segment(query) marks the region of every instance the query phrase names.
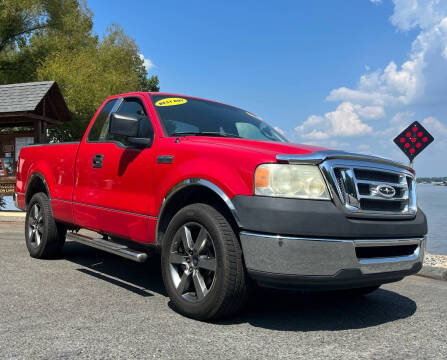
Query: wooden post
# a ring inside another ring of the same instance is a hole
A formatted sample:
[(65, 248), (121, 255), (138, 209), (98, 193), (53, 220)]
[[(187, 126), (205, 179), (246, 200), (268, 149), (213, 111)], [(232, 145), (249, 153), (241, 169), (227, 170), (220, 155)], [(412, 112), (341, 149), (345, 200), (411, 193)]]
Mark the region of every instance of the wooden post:
[[(45, 121), (43, 121), (41, 122), (42, 126), (42, 142), (45, 143), (47, 142), (47, 135), (46, 137), (47, 131), (47, 122)], [(45, 109), (46, 103), (45, 98), (44, 96), (43, 102), (43, 106), (42, 113), (43, 117), (46, 117), (46, 107)]]
[(46, 121), (42, 121), (42, 141), (43, 143), (47, 143), (47, 123)]
[(41, 120), (35, 120), (34, 123), (34, 143), (36, 144), (40, 144), (42, 141), (42, 124)]

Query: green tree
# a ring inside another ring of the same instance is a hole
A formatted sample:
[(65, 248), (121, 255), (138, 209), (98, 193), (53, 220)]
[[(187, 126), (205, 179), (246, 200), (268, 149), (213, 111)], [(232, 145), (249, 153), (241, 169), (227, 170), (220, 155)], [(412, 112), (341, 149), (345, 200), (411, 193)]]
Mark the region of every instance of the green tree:
[(69, 5), (73, 6), (76, 1), (64, 0), (1, 0), (0, 5), (0, 83), (6, 83), (24, 81), (32, 81), (35, 77), (35, 72), (39, 59), (46, 55), (45, 51), (30, 46), (30, 39), (37, 35), (57, 31), (63, 31), (63, 24), (61, 20), (66, 9)]
[[(56, 141), (79, 140), (83, 134), (92, 116), (103, 101), (112, 94), (134, 91), (159, 91), (159, 83), (157, 75), (149, 77), (140, 55), (140, 51), (134, 40), (127, 36), (117, 24), (110, 26), (102, 39), (92, 32), (93, 23), (92, 14), (85, 4), (75, 0), (3, 0), (8, 6), (0, 7), (0, 41), (4, 40), (6, 44), (4, 49), (0, 48), (0, 83), (52, 80), (57, 81), (72, 115), (72, 121), (58, 127), (50, 128), (50, 138)], [(15, 21), (22, 24), (11, 30), (12, 26), (7, 25)], [(11, 14), (21, 13), (15, 16), (13, 21)]]
[(26, 43), (27, 37), (31, 35), (34, 31), (42, 30), (50, 26), (52, 17), (50, 12), (47, 12), (48, 8), (48, 1), (24, 0), (2, 0), (0, 3), (0, 53), (6, 51), (8, 47), (21, 46)]
[(77, 140), (81, 138), (92, 116), (104, 100), (110, 95), (138, 90), (145, 91), (158, 91), (158, 79), (155, 75), (147, 79), (147, 72), (139, 55), (139, 50), (134, 40), (129, 38), (118, 25), (112, 25), (108, 30), (102, 41), (93, 42), (80, 48), (76, 52), (76, 56), (72, 56), (72, 51), (69, 47), (63, 49), (52, 57), (47, 57), (37, 71), (37, 80), (53, 79), (57, 81), (72, 112), (73, 121), (57, 128), (50, 129), (53, 139), (62, 140)]

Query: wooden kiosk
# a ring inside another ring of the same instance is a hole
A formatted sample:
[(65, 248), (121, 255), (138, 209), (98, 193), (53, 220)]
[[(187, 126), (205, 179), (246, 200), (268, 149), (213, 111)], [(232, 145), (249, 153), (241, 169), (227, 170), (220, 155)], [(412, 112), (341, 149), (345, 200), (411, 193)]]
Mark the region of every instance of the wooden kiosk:
[(13, 195), (16, 181), (15, 175), (18, 156), (21, 148), (25, 145), (47, 143), (47, 128), (70, 120), (70, 114), (57, 83), (53, 81), (40, 82), (0, 85), (0, 196), (6, 196)]

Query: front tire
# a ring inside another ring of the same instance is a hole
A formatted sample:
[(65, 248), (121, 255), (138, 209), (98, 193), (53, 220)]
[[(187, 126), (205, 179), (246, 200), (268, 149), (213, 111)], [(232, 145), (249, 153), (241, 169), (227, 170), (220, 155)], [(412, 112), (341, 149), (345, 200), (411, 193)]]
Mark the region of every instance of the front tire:
[(46, 194), (41, 192), (34, 195), (28, 205), (25, 223), (25, 233), (26, 243), (30, 256), (36, 258), (52, 258), (60, 255), (65, 242), (66, 231), (66, 227), (56, 222), (53, 216), (50, 200)]
[(205, 204), (193, 204), (184, 208), (177, 213), (168, 226), (162, 248), (162, 273), (165, 286), (174, 307), (181, 314), (199, 320), (212, 320), (231, 315), (238, 311), (244, 303), (247, 295), (246, 275), (243, 263), (242, 252), (237, 238), (231, 226), (224, 216), (214, 208)]

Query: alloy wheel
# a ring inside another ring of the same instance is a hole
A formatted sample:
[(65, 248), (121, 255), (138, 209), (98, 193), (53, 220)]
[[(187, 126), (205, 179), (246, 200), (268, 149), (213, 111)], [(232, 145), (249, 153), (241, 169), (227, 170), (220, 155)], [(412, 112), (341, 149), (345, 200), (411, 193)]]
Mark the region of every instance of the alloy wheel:
[(34, 247), (38, 247), (41, 243), (42, 238), (44, 230), (44, 222), (42, 210), (36, 202), (32, 207), (30, 211), (28, 223), (28, 237), (30, 244)]
[(180, 227), (176, 233), (171, 246), (169, 257), (169, 265), (171, 278), (178, 294), (185, 299), (192, 302), (196, 302), (205, 298), (214, 285), (217, 265), (216, 254), (212, 238), (207, 230), (201, 224), (194, 222), (190, 222)]

